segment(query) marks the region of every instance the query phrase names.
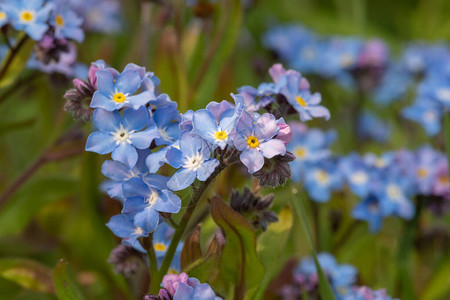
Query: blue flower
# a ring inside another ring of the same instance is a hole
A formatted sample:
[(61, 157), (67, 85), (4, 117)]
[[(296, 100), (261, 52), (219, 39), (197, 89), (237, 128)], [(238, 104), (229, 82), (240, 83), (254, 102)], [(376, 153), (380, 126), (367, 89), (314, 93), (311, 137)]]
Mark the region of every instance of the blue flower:
[(321, 97), (320, 93), (316, 93), (312, 94), (308, 89), (302, 89), (302, 76), (298, 73), (289, 73), (284, 76), (280, 81), (285, 81), (285, 85), (281, 88), (280, 93), (285, 96), (288, 102), (300, 115), (300, 119), (303, 121), (307, 121), (317, 117), (324, 118), (327, 120), (330, 118), (330, 114), (327, 108), (318, 104), (321, 102)]
[(201, 181), (206, 181), (220, 163), (217, 160), (211, 157), (211, 152), (207, 143), (199, 136), (189, 132), (183, 132), (180, 136), (179, 149), (172, 147), (167, 151), (166, 157), (168, 164), (177, 169), (179, 169), (172, 177), (167, 184), (170, 189), (176, 191), (181, 190), (186, 188), (194, 182), (196, 178)]
[(180, 114), (175, 106), (170, 105), (159, 108), (154, 112), (150, 121), (151, 126), (155, 126), (159, 132), (159, 136), (155, 140), (156, 146), (166, 145), (170, 145), (176, 141), (179, 138), (180, 132), (179, 126), (180, 122)]
[(8, 18), (7, 13), (3, 10), (2, 5), (0, 2), (0, 27), (2, 27), (6, 24), (8, 23)]
[(368, 171), (367, 167), (364, 162), (358, 154), (353, 153), (341, 159), (339, 166), (341, 171), (349, 186), (352, 192), (360, 197), (365, 197), (369, 194), (370, 190), (370, 175)]
[(372, 139), (377, 142), (382, 143), (387, 141), (390, 135), (391, 130), (389, 124), (370, 111), (364, 111), (359, 118), (358, 135), (363, 138), (367, 138)]
[(309, 129), (302, 123), (293, 122), (289, 124), (290, 127), (293, 132), (293, 137), (291, 142), (287, 146), (288, 151), (294, 154), (295, 160), (290, 163), (294, 181), (300, 181), (304, 176), (308, 169), (308, 165), (322, 160), (328, 158), (331, 154), (329, 147), (336, 137), (336, 133), (332, 131), (325, 132), (318, 129)]
[(436, 151), (429, 146), (424, 146), (417, 151), (415, 157), (415, 180), (416, 184), (415, 185), (417, 188), (419, 193), (424, 195), (428, 195), (432, 194), (432, 190), (436, 179), (436, 173), (440, 164), (444, 161), (445, 157), (442, 153)]
[(238, 89), (239, 94), (244, 98), (246, 111), (251, 112), (256, 112), (261, 108), (266, 106), (270, 103), (275, 101), (274, 97), (278, 92), (279, 88), (273, 83), (262, 83), (256, 88), (249, 86), (243, 86)]
[(149, 233), (145, 231), (141, 228), (135, 224), (134, 224), (132, 219), (127, 216), (123, 214), (119, 214), (112, 217), (106, 225), (115, 235), (123, 239), (122, 242), (123, 243), (131, 246), (142, 252), (146, 252), (145, 251), (140, 244), (138, 240), (141, 237), (146, 237)]
[(158, 136), (158, 132), (155, 127), (149, 126), (143, 131), (149, 120), (148, 110), (144, 107), (137, 110), (129, 109), (124, 110), (123, 116), (117, 111), (110, 112), (105, 110), (100, 109), (94, 110), (94, 121), (95, 125), (98, 130), (90, 134), (87, 140), (86, 147), (86, 151), (95, 152), (101, 154), (107, 154), (112, 152), (112, 159), (121, 162), (130, 168), (134, 167), (138, 159), (138, 155), (136, 149), (144, 149), (149, 147), (153, 139)]
[(240, 155), (240, 159), (244, 165), (248, 168), (249, 173), (253, 173), (261, 169), (264, 164), (264, 157), (269, 158), (269, 159), (277, 155), (286, 155), (286, 147), (282, 141), (274, 138), (277, 135), (279, 127), (277, 125), (275, 117), (272, 114), (266, 113), (260, 116), (258, 115), (253, 116), (245, 111), (241, 117), (236, 128), (236, 130), (232, 137), (234, 144), (237, 150), (242, 151)]
[(434, 136), (438, 134), (441, 130), (442, 125), (441, 120), (443, 115), (442, 106), (438, 103), (430, 99), (419, 98), (413, 105), (405, 108), (402, 112), (403, 117), (414, 121), (418, 123), (425, 129), (426, 133), (430, 136)]
[(150, 91), (144, 91), (136, 95), (133, 95), (141, 88), (142, 82), (142, 78), (136, 70), (124, 70), (116, 79), (108, 70), (100, 70), (96, 72), (97, 80), (97, 91), (95, 92), (90, 106), (94, 108), (101, 108), (109, 111), (118, 110), (124, 107), (130, 107), (136, 109), (147, 104), (150, 100), (154, 99), (154, 94)]
[(123, 188), (122, 190), (123, 183), (134, 177), (144, 178), (144, 177), (149, 171), (145, 163), (146, 159), (150, 153), (150, 149), (145, 149), (143, 150), (137, 149), (138, 157), (137, 163), (134, 167), (130, 168), (122, 163), (117, 161), (107, 160), (103, 163), (101, 170), (102, 174), (107, 177), (111, 179), (107, 181), (102, 184), (102, 189), (108, 193), (111, 198), (115, 198), (122, 199), (123, 197)]
[(240, 104), (235, 108), (231, 108), (225, 111), (217, 118), (207, 109), (198, 110), (194, 114), (192, 119), (193, 127), (193, 131), (200, 135), (204, 139), (215, 148), (219, 147), (223, 150), (227, 145), (231, 143), (230, 133), (235, 127), (241, 116), (243, 109), (243, 100), (240, 95), (236, 95), (236, 99), (240, 99)]
[(147, 232), (153, 232), (157, 227), (160, 219), (159, 212), (170, 213), (178, 213), (181, 206), (181, 201), (179, 197), (167, 189), (167, 182), (168, 178), (157, 174), (148, 174), (145, 181), (139, 178), (132, 178), (123, 184), (123, 194), (126, 199), (122, 213), (133, 219), (135, 224)]
[[(170, 227), (166, 222), (161, 222), (158, 227), (153, 233), (153, 246), (158, 263), (158, 267), (160, 266), (165, 256), (170, 244), (174, 231), (174, 229)], [(170, 267), (169, 273), (178, 273), (180, 270), (180, 266), (181, 252), (183, 248), (183, 242), (180, 242), (177, 247), (173, 260)]]
[(377, 232), (380, 230), (383, 220), (389, 215), (390, 215), (393, 209), (393, 204), (384, 198), (379, 198), (371, 194), (358, 204), (352, 211), (352, 215), (355, 219), (367, 221), (369, 225), (371, 232)]
[(50, 23), (55, 29), (55, 37), (59, 39), (65, 38), (74, 40), (81, 43), (84, 39), (84, 33), (81, 27), (83, 20), (77, 16), (75, 12), (71, 10), (65, 5), (60, 5), (57, 10), (53, 12), (50, 19)]
[[(152, 72), (147, 72), (145, 67), (142, 67), (132, 63), (129, 63), (124, 69), (124, 71), (132, 70), (137, 71), (142, 81), (142, 90), (145, 91), (149, 91), (153, 93), (154, 96), (155, 88), (160, 85), (160, 81), (158, 77)], [(165, 94), (164, 99), (165, 101), (168, 97), (168, 101), (173, 103), (175, 102), (171, 101), (167, 94)], [(154, 99), (156, 100), (151, 100), (154, 101), (162, 101), (160, 100)], [(151, 101), (150, 104), (152, 104)]]
[(340, 189), (342, 186), (342, 179), (340, 173), (337, 168), (335, 163), (333, 161), (329, 160), (324, 161), (322, 160), (313, 165), (311, 163), (308, 167), (305, 177), (305, 182), (304, 184), (307, 191), (312, 200), (320, 202), (325, 202), (329, 201), (332, 191)]
[[(355, 267), (351, 265), (347, 264), (343, 264), (339, 265), (334, 257), (330, 254), (325, 252), (317, 254), (317, 258), (322, 269), (329, 279), (335, 294), (341, 294), (346, 292), (356, 281), (357, 271)], [(313, 276), (317, 276), (317, 269), (315, 265), (314, 261), (312, 257), (307, 257), (301, 261), (295, 272), (304, 276), (309, 277)]]
[(34, 40), (38, 42), (49, 28), (47, 23), (52, 7), (51, 5), (44, 5), (44, 0), (10, 0), (2, 5), (2, 9), (6, 12), (8, 18), (12, 23), (13, 27), (17, 30), (23, 30)]
[(413, 83), (413, 78), (404, 66), (397, 64), (393, 64), (386, 70), (377, 88), (373, 92), (375, 102), (382, 105), (387, 105), (393, 102), (402, 98), (407, 92)]

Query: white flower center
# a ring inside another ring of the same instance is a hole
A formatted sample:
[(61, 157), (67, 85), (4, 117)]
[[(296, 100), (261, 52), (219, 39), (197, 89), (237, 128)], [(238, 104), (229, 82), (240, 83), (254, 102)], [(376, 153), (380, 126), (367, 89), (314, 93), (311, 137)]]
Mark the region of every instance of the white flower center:
[(133, 230), (133, 235), (142, 235), (143, 233), (143, 229), (137, 226), (136, 225), (134, 232)]
[(305, 48), (302, 52), (302, 58), (306, 59), (307, 60), (313, 60), (315, 57), (315, 51), (313, 49), (309, 48)]
[(144, 201), (149, 205), (147, 207), (149, 208), (156, 204), (157, 200), (159, 199), (159, 195), (156, 191), (152, 189), (150, 194), (148, 198)]
[(203, 163), (204, 161), (204, 160), (199, 152), (197, 154), (191, 157), (187, 158), (186, 159), (183, 166), (184, 168), (189, 169), (193, 171), (197, 171)]
[(437, 95), (440, 100), (446, 102), (450, 102), (450, 88), (442, 88), (437, 91)]
[(427, 111), (425, 112), (424, 112), (423, 116), (423, 120), (427, 122), (432, 122), (436, 121), (437, 117), (437, 114), (435, 112), (431, 111)]
[(327, 172), (323, 170), (316, 170), (314, 174), (316, 181), (322, 185), (327, 185), (329, 182), (330, 181), (329, 176)]
[(350, 180), (353, 184), (360, 185), (364, 184), (368, 181), (368, 177), (366, 173), (361, 171), (357, 171), (351, 175)]
[(398, 186), (394, 184), (389, 184), (386, 189), (386, 192), (389, 198), (390, 198), (393, 200), (398, 200), (402, 196), (402, 192)]
[(130, 135), (135, 131), (128, 131), (128, 130), (124, 128), (122, 124), (120, 124), (120, 126), (118, 130), (114, 133), (113, 134), (115, 140), (117, 145), (124, 143), (128, 143), (131, 144)]
[(169, 135), (167, 132), (167, 128), (158, 128), (160, 135), (160, 137), (166, 141), (173, 141), (173, 140)]
[(387, 164), (386, 160), (385, 160), (382, 158), (377, 158), (375, 161), (375, 166), (379, 168), (384, 168)]

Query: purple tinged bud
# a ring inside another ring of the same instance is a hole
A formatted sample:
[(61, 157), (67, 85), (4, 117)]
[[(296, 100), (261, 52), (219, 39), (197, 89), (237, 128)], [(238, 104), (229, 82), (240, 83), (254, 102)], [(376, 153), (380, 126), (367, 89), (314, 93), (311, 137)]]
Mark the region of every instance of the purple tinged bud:
[(164, 276), (163, 281), (163, 287), (166, 289), (170, 296), (174, 297), (173, 296), (177, 290), (178, 286), (180, 282), (188, 285), (188, 276), (187, 274), (183, 272), (178, 275), (174, 274), (169, 274)]
[(277, 121), (277, 125), (279, 128), (278, 135), (277, 133), (276, 139), (278, 139), (280, 140), (286, 145), (291, 142), (293, 135), (293, 133), (290, 127), (284, 120), (285, 119), (280, 119)]

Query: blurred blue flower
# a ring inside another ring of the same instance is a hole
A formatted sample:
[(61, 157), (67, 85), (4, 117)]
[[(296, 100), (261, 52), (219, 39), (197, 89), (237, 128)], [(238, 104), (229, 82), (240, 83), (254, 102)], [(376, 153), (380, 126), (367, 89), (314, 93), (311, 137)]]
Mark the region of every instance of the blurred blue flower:
[(1, 8), (6, 13), (14, 28), (19, 31), (24, 30), (34, 41), (39, 41), (47, 30), (49, 29), (47, 22), (49, 19), (49, 15), (53, 7), (52, 5), (48, 4), (44, 5), (44, 0), (8, 0), (2, 4)]
[(393, 208), (393, 204), (385, 198), (379, 198), (371, 194), (368, 196), (355, 207), (352, 212), (352, 216), (356, 219), (366, 221), (369, 223), (369, 227), (371, 232), (377, 232), (380, 230), (383, 220), (392, 212)]
[(331, 197), (331, 192), (342, 188), (342, 178), (336, 163), (331, 160), (321, 160), (313, 165), (309, 165), (306, 172), (304, 185), (311, 199), (318, 202), (327, 202)]
[(55, 38), (61, 39), (65, 38), (74, 40), (81, 43), (84, 39), (84, 33), (81, 27), (83, 20), (77, 16), (75, 12), (71, 10), (67, 5), (59, 5), (56, 10), (53, 11), (50, 20), (50, 24), (54, 27), (55, 31)]
[(418, 122), (425, 130), (428, 136), (434, 136), (438, 134), (441, 130), (442, 126), (441, 121), (443, 115), (442, 106), (434, 100), (423, 98), (418, 98), (415, 103), (411, 106), (407, 107), (402, 110), (402, 117)]
[(362, 138), (368, 138), (380, 143), (386, 142), (390, 138), (391, 129), (388, 123), (373, 113), (369, 111), (363, 111), (359, 118), (359, 126), (357, 131), (359, 136)]
[(360, 197), (365, 197), (369, 194), (370, 188), (370, 175), (368, 171), (367, 167), (362, 159), (357, 153), (352, 153), (344, 157), (340, 161), (339, 167), (350, 188), (352, 192)]

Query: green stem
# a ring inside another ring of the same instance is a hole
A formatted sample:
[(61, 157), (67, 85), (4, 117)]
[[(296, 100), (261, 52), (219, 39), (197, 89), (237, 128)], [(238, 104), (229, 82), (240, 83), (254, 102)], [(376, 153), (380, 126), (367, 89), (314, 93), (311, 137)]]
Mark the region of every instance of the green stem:
[(143, 246), (147, 253), (149, 259), (150, 271), (150, 278), (158, 273), (156, 256), (153, 245), (153, 233), (146, 238), (143, 239)]
[(8, 55), (5, 59), (5, 61), (3, 65), (2, 64), (2, 68), (0, 71), (0, 81), (7, 73), (7, 72), (15, 57), (19, 52), (19, 51), (23, 45), (24, 45), (28, 38), (27, 34), (26, 36), (25, 34), (17, 43), (14, 48), (11, 49)]
[(225, 168), (231, 165), (238, 160), (238, 155), (232, 155), (229, 159), (222, 161), (206, 181), (198, 183), (198, 186), (192, 185), (192, 193), (190, 202), (179, 224), (178, 224), (168, 249), (162, 263), (161, 267), (154, 278), (151, 281), (149, 292), (151, 294), (157, 294), (162, 280), (167, 273), (171, 264), (177, 248), (195, 209), (201, 197), (211, 183)]

